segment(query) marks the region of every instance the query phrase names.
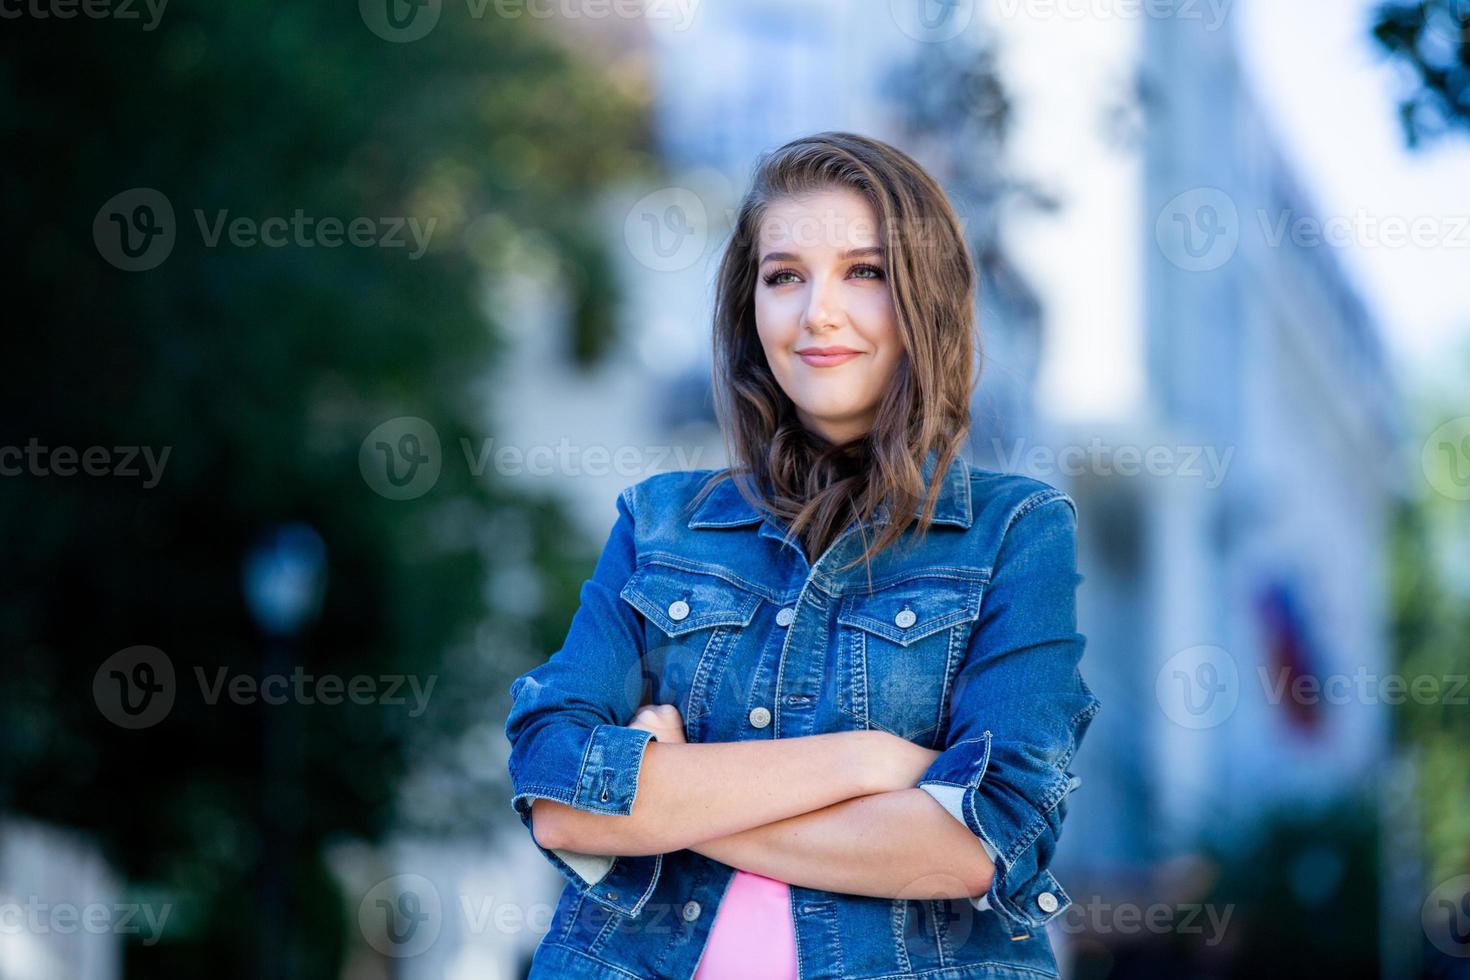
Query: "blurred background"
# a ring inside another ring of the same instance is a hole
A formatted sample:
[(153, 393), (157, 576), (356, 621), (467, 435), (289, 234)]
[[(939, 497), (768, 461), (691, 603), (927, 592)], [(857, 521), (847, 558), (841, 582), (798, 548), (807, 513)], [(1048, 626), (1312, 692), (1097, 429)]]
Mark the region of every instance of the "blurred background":
[(510, 810), (503, 734), (508, 681), (558, 649), (626, 486), (658, 471), (725, 466), (709, 394), (710, 285), (729, 220), (758, 154), (806, 132), (845, 128), (893, 141), (931, 168), (956, 203), (980, 268), (979, 320), (985, 351), (970, 450), (975, 464), (1047, 479), (1079, 502), (1085, 677), (1104, 705), (1073, 768), (1081, 775), (1055, 868), (1076, 906), (1049, 926), (1065, 977), (1466, 977), (1470, 965), (1470, 3), (1299, 0), (361, 0), (359, 5), (169, 0), (0, 0), (0, 129), (7, 320), (0, 439), (0, 978), (511, 978), (523, 976), (562, 885)]

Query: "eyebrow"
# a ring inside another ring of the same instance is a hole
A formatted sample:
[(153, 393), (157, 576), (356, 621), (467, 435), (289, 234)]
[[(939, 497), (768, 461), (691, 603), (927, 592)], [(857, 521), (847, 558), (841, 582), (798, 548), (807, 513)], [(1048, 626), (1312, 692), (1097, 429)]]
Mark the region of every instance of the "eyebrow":
[[(839, 257), (840, 261), (863, 256), (882, 256), (884, 250), (879, 246), (868, 246), (850, 249), (844, 252)], [(799, 257), (793, 253), (776, 251), (768, 253), (760, 259), (760, 264), (772, 261), (786, 261), (791, 262), (800, 261)]]

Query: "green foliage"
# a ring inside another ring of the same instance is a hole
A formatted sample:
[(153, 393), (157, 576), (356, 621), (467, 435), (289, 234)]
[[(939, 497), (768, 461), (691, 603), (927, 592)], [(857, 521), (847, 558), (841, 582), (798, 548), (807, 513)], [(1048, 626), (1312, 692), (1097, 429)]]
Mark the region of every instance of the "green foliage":
[(1221, 855), (1218, 862), (1224, 871), (1208, 901), (1221, 911), (1233, 905), (1233, 917), (1227, 932), (1230, 977), (1321, 976), (1368, 979), (1378, 976), (1378, 820), (1373, 799), (1346, 796), (1321, 807), (1304, 807), (1296, 803), (1282, 805), (1265, 815), (1256, 831), (1256, 840), (1244, 858)]
[(1399, 106), (1400, 120), (1406, 140), (1411, 147), (1470, 125), (1470, 8), (1461, 0), (1393, 0), (1378, 6), (1372, 31), (1375, 41), (1396, 61), (1405, 66), (1417, 86), (1404, 96)]
[[(395, 45), (371, 33), (353, 5), (235, 2), (168, 5), (158, 26), (81, 16), (8, 19), (0, 36), (0, 140), (5, 148), (6, 387), (0, 446), (145, 446), (170, 455), (156, 487), (125, 476), (8, 475), (0, 479), (0, 623), (9, 711), (0, 735), (0, 807), (91, 832), (130, 883), (176, 906), (159, 946), (129, 949), (130, 970), (149, 977), (254, 975), (260, 948), (263, 813), (288, 810), (286, 952), (300, 976), (334, 976), (351, 916), (325, 870), (322, 848), (338, 838), (374, 838), (405, 822), (395, 790), (405, 772), (433, 763), (453, 775), (454, 739), (493, 722), (508, 679), (558, 645), (591, 558), (586, 542), (567, 540), (564, 516), (472, 476), (458, 447), (489, 422), (470, 387), (490, 366), (499, 342), (481, 299), (523, 234), (552, 242), (575, 297), (572, 349), (589, 360), (607, 346), (614, 287), (589, 225), (599, 183), (645, 166), (638, 99), (609, 86), (526, 17), (512, 22), (449, 3), (428, 37)], [(289, 656), (310, 675), (437, 677), (429, 711), (414, 719), (406, 706), (205, 703), (195, 674), (263, 677), (265, 648), (242, 601), (241, 558), (264, 528), (287, 519), (310, 522), (328, 545), (325, 606)], [(409, 248), (211, 243), (200, 223), (294, 215), (314, 218), (412, 218), (433, 229), (421, 258)], [(431, 420), (443, 444), (443, 474), (430, 492), (413, 500), (385, 500), (358, 473), (358, 448), (375, 425), (402, 414)], [(178, 699), (162, 723), (131, 732), (109, 723), (92, 698), (93, 676), (108, 655), (139, 643), (162, 649), (177, 671)], [(112, 267), (93, 242), (93, 219), (107, 199), (136, 186), (161, 191), (175, 210), (176, 245), (157, 269), (129, 272)], [(478, 810), (451, 794), (473, 780), (444, 779), (444, 799), (412, 819), (438, 832), (484, 830), (491, 796), (480, 773)], [(485, 581), (510, 561), (560, 605), (499, 610)], [(267, 773), (261, 744), (272, 725), (290, 734), (283, 771)], [(497, 550), (485, 528), (514, 528), (520, 548)]]
[[(1464, 542), (1470, 538), (1470, 517), (1465, 502), (1440, 494), (1416, 472), (1415, 492), (1395, 514), (1392, 539), (1391, 612), (1396, 671), (1412, 684), (1416, 678), (1431, 678), (1443, 698), (1406, 697), (1394, 710), (1395, 738), (1400, 745), (1412, 748), (1418, 760), (1419, 805), (1423, 816), (1426, 888), (1470, 869), (1470, 712), (1464, 704), (1470, 692), (1461, 685), (1470, 668), (1466, 644), (1470, 626), (1470, 583), (1455, 580), (1464, 573), (1463, 561), (1457, 569), (1454, 557), (1464, 555)], [(1431, 405), (1419, 406), (1417, 431), (1429, 432), (1459, 411), (1452, 396), (1437, 410)]]

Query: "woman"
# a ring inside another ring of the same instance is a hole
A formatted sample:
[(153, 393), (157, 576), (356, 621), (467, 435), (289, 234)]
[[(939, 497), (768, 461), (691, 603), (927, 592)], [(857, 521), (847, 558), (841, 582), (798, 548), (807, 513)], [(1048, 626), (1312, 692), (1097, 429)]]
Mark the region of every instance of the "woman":
[(877, 139), (827, 132), (791, 142), (762, 159), (722, 260), (715, 303), (715, 387), (731, 468), (651, 476), (619, 494), (617, 520), (561, 650), (513, 683), (507, 728), (514, 809), (567, 882), (531, 976), (744, 977), (956, 977), (1058, 975), (1043, 926), (1071, 903), (1048, 868), (1076, 778), (1067, 768), (1099, 704), (1076, 669), (1085, 642), (1075, 625), (1075, 504), (1064, 492), (1037, 480), (976, 468), (961, 459), (974, 380), (973, 266), (954, 213), (935, 181), (908, 156)]

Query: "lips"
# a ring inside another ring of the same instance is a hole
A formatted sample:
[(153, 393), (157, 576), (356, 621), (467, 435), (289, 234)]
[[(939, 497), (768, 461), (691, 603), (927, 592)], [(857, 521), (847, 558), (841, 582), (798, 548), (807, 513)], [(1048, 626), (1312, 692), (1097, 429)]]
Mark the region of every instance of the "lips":
[(811, 348), (797, 352), (805, 364), (814, 367), (829, 367), (839, 365), (860, 356), (860, 352), (846, 348), (835, 347), (831, 348)]

